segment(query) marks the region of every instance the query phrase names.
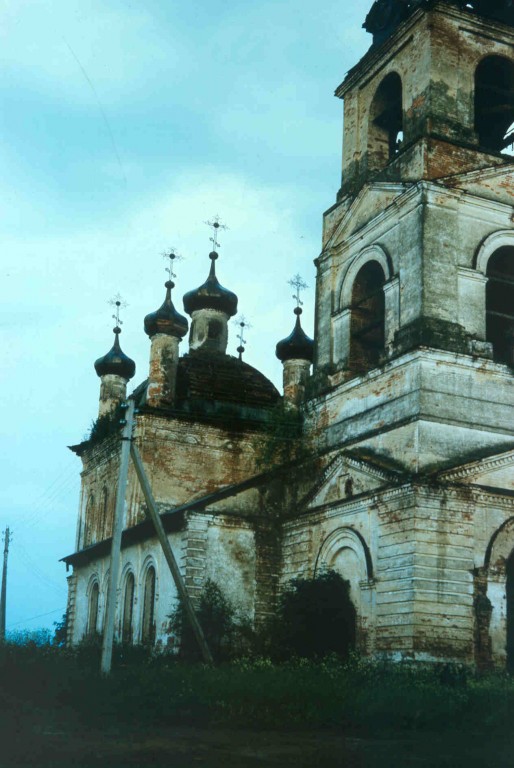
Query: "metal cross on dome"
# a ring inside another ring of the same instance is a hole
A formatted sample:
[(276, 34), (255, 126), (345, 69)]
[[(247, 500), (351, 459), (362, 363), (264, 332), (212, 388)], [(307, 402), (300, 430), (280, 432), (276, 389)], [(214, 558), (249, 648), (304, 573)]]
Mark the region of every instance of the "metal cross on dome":
[(303, 306), (303, 302), (301, 300), (301, 291), (305, 290), (309, 287), (298, 272), (293, 278), (288, 281), (288, 284), (296, 290), (295, 294), (293, 294), (293, 298), (297, 303), (297, 308)]
[(214, 251), (218, 250), (220, 246), (218, 239), (219, 230), (227, 230), (229, 226), (222, 224), (220, 218), (217, 214), (212, 221), (206, 221), (205, 224), (210, 227), (213, 231), (213, 235), (210, 239)]
[(174, 270), (174, 265), (176, 261), (182, 261), (183, 257), (176, 253), (176, 248), (170, 248), (162, 253), (162, 257), (168, 262), (168, 264), (165, 270), (168, 273), (169, 279), (172, 283), (177, 276)]
[(245, 350), (244, 345), (248, 342), (244, 339), (245, 329), (251, 329), (252, 326), (248, 320), (244, 315), (240, 315), (232, 321), (239, 327), (238, 339), (239, 343), (237, 350), (239, 354), (239, 359), (242, 360), (242, 355)]
[(120, 318), (120, 309), (124, 309), (128, 307), (128, 304), (119, 293), (107, 302), (109, 305), (115, 308), (115, 312), (112, 316), (116, 323), (116, 326), (119, 328), (123, 323)]

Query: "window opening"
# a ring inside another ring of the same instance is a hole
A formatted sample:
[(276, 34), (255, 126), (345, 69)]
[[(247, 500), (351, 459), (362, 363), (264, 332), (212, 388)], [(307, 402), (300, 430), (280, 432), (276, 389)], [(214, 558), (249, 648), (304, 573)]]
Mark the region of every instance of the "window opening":
[(514, 155), (514, 62), (500, 56), (490, 56), (483, 60), (476, 70), (475, 81), (475, 129), (478, 133), (479, 143), (482, 148), (494, 152), (499, 152)]
[(378, 365), (384, 348), (385, 338), (385, 304), (383, 287), (385, 282), (385, 277), (381, 266), (374, 260), (364, 265), (358, 273), (353, 286), (351, 310), (349, 367), (356, 373), (364, 373)]
[(370, 111), (370, 117), (368, 143), (369, 163), (371, 169), (379, 170), (396, 157), (400, 151), (404, 140), (403, 125), (403, 107), (402, 84), (400, 76), (396, 73), (390, 73), (382, 82), (378, 88), (372, 103)]
[(92, 636), (98, 632), (98, 620), (99, 598), (99, 586), (97, 582), (95, 582), (92, 587), (90, 593), (89, 604), (87, 635)]
[(134, 602), (135, 582), (133, 573), (129, 573), (126, 580), (125, 589), (123, 611), (122, 638), (123, 643), (131, 643), (133, 636), (133, 612)]
[(486, 339), (493, 344), (494, 359), (500, 362), (513, 364), (514, 324), (514, 247), (506, 246), (495, 252), (489, 260), (487, 270), (488, 282), (486, 292)]
[(154, 605), (155, 603), (155, 589), (156, 577), (154, 567), (150, 566), (147, 571), (145, 579), (144, 590), (143, 616), (142, 635), (142, 642), (148, 644), (153, 644), (155, 639)]
[(208, 330), (208, 339), (216, 340), (220, 338), (222, 331), (222, 325), (220, 321), (216, 320), (209, 321)]

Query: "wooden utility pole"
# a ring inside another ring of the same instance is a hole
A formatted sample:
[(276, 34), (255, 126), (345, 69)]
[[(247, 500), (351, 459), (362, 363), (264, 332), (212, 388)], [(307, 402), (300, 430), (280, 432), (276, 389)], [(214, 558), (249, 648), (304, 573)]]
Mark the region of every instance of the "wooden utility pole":
[(7, 527), (4, 533), (4, 551), (3, 562), (2, 579), (0, 601), (0, 642), (4, 642), (5, 638), (6, 624), (6, 603), (7, 581), (7, 571), (9, 547), (10, 542), (12, 539), (9, 527)]
[(178, 565), (174, 556), (161, 519), (155, 503), (149, 482), (138, 449), (135, 444), (131, 442), (130, 447), (131, 456), (135, 469), (147, 506), (147, 514), (153, 523), (158, 538), (162, 548), (180, 597), (183, 603), (189, 621), (193, 630), (205, 663), (213, 663), (213, 659), (202, 629), (197, 617), (191, 600)]
[(121, 441), (121, 451), (113, 529), (108, 590), (104, 624), (101, 663), (101, 673), (107, 675), (111, 670), (118, 578), (121, 550), (121, 540), (123, 531), (126, 493), (129, 466), (130, 448), (132, 437), (135, 405), (134, 400), (130, 400), (128, 404)]

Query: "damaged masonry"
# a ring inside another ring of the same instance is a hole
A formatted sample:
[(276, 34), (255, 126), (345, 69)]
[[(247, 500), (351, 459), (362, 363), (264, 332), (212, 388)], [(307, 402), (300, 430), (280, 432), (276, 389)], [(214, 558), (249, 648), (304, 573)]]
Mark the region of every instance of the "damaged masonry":
[[(162, 306), (144, 320), (151, 345), (149, 375), (132, 394), (137, 408), (133, 435), (167, 536), (194, 604), (208, 578), (220, 585), (239, 612), (259, 627), (272, 615), (281, 589), (295, 576), (314, 576), (324, 568), (334, 569), (350, 582), (356, 617), (356, 646), (361, 654), (396, 659), (459, 661), (480, 666), (514, 667), (514, 93), (514, 10), (509, 2), (377, 0), (365, 21), (374, 43), (335, 92), (345, 102), (342, 182), (335, 205), (325, 212), (321, 255), (317, 258), (315, 342), (303, 332), (299, 302), (293, 332), (276, 346), (284, 371), (283, 396), (257, 369), (226, 353), (229, 321), (237, 312), (237, 296), (219, 283), (215, 249), (206, 283), (184, 296), (184, 309), (191, 322), (187, 353), (178, 351), (189, 321), (175, 309), (175, 287), (170, 279)], [(135, 365), (121, 350), (117, 326), (114, 348), (95, 364), (101, 383), (98, 427), (89, 440), (73, 448), (83, 462), (82, 493), (75, 552), (63, 559), (74, 571), (69, 575), (68, 632), (72, 644), (103, 627), (120, 450), (119, 433), (111, 430)], [(177, 592), (151, 524), (147, 521), (144, 499), (132, 466), (129, 471), (114, 635), (129, 642), (172, 643), (168, 619)], [(274, 450), (261, 450), (279, 413), (293, 415), (303, 432)]]

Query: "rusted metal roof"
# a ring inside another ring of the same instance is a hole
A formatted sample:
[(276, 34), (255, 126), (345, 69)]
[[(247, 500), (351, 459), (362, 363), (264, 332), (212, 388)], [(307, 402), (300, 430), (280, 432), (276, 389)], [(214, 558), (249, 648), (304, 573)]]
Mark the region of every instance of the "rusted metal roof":
[(211, 401), (235, 403), (248, 406), (271, 407), (279, 400), (280, 394), (271, 381), (256, 369), (235, 357), (205, 350), (195, 350), (182, 357), (179, 361), (177, 377), (176, 404), (179, 408), (181, 401), (202, 399)]

